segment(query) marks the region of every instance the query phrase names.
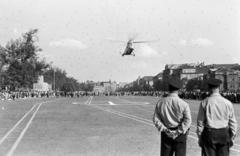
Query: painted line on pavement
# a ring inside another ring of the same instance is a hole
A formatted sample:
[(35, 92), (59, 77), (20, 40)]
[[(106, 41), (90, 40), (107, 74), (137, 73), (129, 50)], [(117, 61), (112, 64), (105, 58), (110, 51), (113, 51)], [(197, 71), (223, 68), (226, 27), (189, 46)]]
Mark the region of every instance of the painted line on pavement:
[[(97, 106), (93, 106), (93, 105), (91, 106), (104, 111), (107, 112), (118, 115), (122, 117), (125, 117), (139, 122), (144, 123), (146, 124), (154, 127), (154, 126), (151, 120), (146, 119), (132, 115), (121, 112), (111, 110), (103, 108)], [(197, 137), (193, 136), (191, 136), (191, 138), (198, 139)]]
[(142, 123), (152, 126), (152, 123), (150, 123), (146, 121), (140, 120), (142, 119), (135, 118), (121, 114), (121, 113), (116, 112), (106, 109), (96, 106), (91, 106), (93, 107), (101, 110), (107, 112), (118, 115), (119, 116), (128, 118)]
[(29, 111), (24, 114), (24, 115), (12, 128), (4, 135), (0, 141), (0, 146), (6, 139), (16, 128), (29, 114), (31, 111), (32, 113), (32, 111), (36, 106), (38, 104), (34, 104), (36, 105), (33, 105)]
[(93, 98), (93, 96), (90, 96), (84, 104), (88, 105), (92, 103), (91, 102)]
[(92, 95), (90, 98), (90, 102), (87, 104), (91, 104), (93, 97)]
[[(33, 110), (38, 104), (39, 104), (41, 103), (37, 103), (33, 105), (29, 111), (25, 113), (23, 117), (10, 129), (1, 139), (0, 142), (0, 146), (7, 138), (19, 125)], [(43, 102), (44, 103), (51, 102), (49, 101), (53, 101), (55, 100), (51, 100)]]
[(110, 101), (108, 101), (108, 104), (111, 105), (116, 105), (116, 104)]
[(42, 103), (40, 103), (37, 108), (33, 114), (25, 127), (22, 131), (17, 139), (9, 151), (6, 156), (12, 156), (15, 151), (17, 147), (21, 141), (24, 135), (32, 122), (38, 111), (43, 103), (46, 103), (44, 102)]
[[(132, 115), (116, 111), (103, 108), (99, 107), (95, 105), (96, 106), (91, 105), (91, 106), (104, 111), (107, 112), (123, 117), (127, 118), (143, 123), (154, 127), (153, 123), (150, 120), (142, 118)], [(189, 134), (188, 136), (193, 139), (196, 140), (198, 140), (198, 137), (194, 136)], [(232, 151), (234, 151), (240, 153), (240, 150), (233, 148), (229, 149)], [(195, 133), (190, 131), (190, 133), (197, 135)]]
[(124, 99), (117, 98), (120, 99), (122, 101), (127, 103), (130, 104), (135, 105), (133, 104), (140, 105), (149, 105), (151, 103), (147, 102), (139, 102), (131, 101)]

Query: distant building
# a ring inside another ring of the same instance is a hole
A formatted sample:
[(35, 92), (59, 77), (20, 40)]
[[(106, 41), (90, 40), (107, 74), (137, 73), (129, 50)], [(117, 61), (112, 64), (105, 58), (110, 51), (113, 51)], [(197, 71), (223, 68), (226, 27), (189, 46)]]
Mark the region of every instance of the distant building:
[(42, 75), (38, 77), (38, 79), (37, 83), (34, 83), (33, 86), (33, 90), (36, 91), (48, 91), (52, 90), (52, 85), (45, 82), (44, 83), (44, 78)]
[(129, 83), (125, 82), (119, 82), (117, 86), (117, 88), (123, 88)]
[(95, 84), (94, 89), (93, 87), (93, 92), (98, 93), (104, 93), (105, 91), (104, 86), (99, 84)]
[(153, 76), (143, 76), (145, 77), (141, 78), (141, 81), (146, 84), (152, 87), (153, 85)]
[(127, 88), (133, 87), (135, 83), (136, 84), (140, 86), (144, 86), (146, 84), (152, 87), (153, 87), (154, 82), (157, 82), (157, 80), (162, 80), (163, 82), (167, 81), (170, 77), (176, 77), (184, 81), (184, 86), (189, 82), (187, 81), (194, 79), (201, 80), (205, 80), (212, 77), (215, 78), (222, 80), (223, 83), (221, 84), (220, 89), (222, 91), (240, 91), (240, 65), (236, 63), (234, 64), (215, 64), (205, 65), (203, 61), (202, 63), (196, 63), (174, 64), (169, 64), (165, 65), (165, 69), (161, 72), (154, 76), (145, 76), (141, 78), (140, 76), (134, 81), (133, 82), (126, 85), (126, 89)]
[(235, 91), (240, 90), (240, 71), (239, 71), (229, 70), (231, 71), (227, 71), (226, 76), (227, 86), (227, 90), (231, 91)]
[(213, 68), (214, 69), (210, 69), (210, 71), (209, 75), (210, 73), (209, 77), (215, 78), (221, 80), (223, 82), (220, 86), (220, 90), (227, 90), (227, 86), (226, 75), (227, 69), (222, 69), (224, 68), (219, 69)]
[(235, 70), (227, 68), (221, 68), (217, 69), (215, 68), (210, 70), (211, 72), (211, 77), (218, 79), (219, 79), (223, 82), (220, 86), (220, 90), (231, 91), (239, 91), (240, 89), (240, 71)]
[(204, 78), (208, 78), (213, 77), (219, 79), (223, 82), (220, 87), (220, 90), (231, 91), (235, 91), (240, 90), (240, 71), (236, 69), (240, 68), (238, 64), (216, 64), (204, 65), (204, 63), (196, 64), (191, 63), (189, 64), (170, 64), (166, 65), (164, 70), (163, 73), (163, 79), (166, 80), (170, 77), (177, 77), (183, 80), (186, 85), (189, 80), (194, 79), (203, 80)]
[(163, 73), (163, 79), (169, 79), (167, 78), (171, 76), (178, 77), (180, 79), (187, 81), (193, 79), (198, 79), (202, 80), (205, 74), (207, 74), (208, 70), (208, 68), (204, 66), (204, 63), (194, 64), (195, 63), (190, 63), (188, 64), (174, 64), (166, 65), (164, 70)]
[(96, 93), (111, 93), (115, 92), (118, 86), (116, 82), (106, 81), (108, 82), (99, 82), (94, 85), (94, 87), (93, 91)]
[(161, 72), (159, 73), (155, 76), (154, 77), (153, 79), (158, 80), (163, 80), (163, 73)]
[(240, 65), (236, 63), (234, 64), (213, 64), (207, 65), (205, 66), (211, 69), (218, 69), (222, 68), (227, 69), (232, 69), (239, 66)]

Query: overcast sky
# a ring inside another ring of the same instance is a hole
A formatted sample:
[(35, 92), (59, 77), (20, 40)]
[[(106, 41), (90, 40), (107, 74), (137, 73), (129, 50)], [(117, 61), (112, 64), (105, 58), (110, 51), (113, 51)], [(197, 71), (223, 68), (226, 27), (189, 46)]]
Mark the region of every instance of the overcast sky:
[[(69, 76), (72, 76), (81, 82), (87, 80), (104, 81), (109, 79), (124, 82), (129, 82), (135, 80), (138, 76), (155, 75), (164, 69), (164, 65), (172, 63), (176, 64), (181, 63), (206, 62), (206, 64), (219, 63), (240, 63), (240, 0), (0, 0), (0, 44), (4, 46), (10, 39), (18, 38), (23, 33), (31, 29), (35, 28), (39, 29), (39, 46), (44, 50), (39, 54), (54, 65), (66, 70)], [(132, 36), (137, 40), (157, 40), (159, 41), (146, 44), (134, 45), (136, 57), (126, 56), (123, 57), (119, 54), (125, 49), (125, 43), (113, 42), (109, 40), (121, 40), (125, 41)]]

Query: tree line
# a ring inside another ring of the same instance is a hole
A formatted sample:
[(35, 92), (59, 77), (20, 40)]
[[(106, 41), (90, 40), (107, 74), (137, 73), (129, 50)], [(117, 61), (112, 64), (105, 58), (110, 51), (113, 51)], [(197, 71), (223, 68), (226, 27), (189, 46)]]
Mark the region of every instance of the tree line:
[(0, 83), (1, 89), (6, 89), (11, 91), (26, 90), (31, 90), (33, 87), (33, 83), (37, 82), (38, 76), (43, 75), (46, 83), (52, 84), (54, 90), (66, 91), (89, 90), (88, 86), (84, 83), (80, 83), (72, 77), (67, 76), (67, 72), (57, 67), (53, 68), (52, 65), (39, 57), (39, 53), (43, 50), (37, 45), (38, 39), (37, 32), (38, 34), (38, 29), (32, 29), (27, 32), (23, 34), (17, 39), (13, 39), (7, 42), (5, 46), (0, 45)]

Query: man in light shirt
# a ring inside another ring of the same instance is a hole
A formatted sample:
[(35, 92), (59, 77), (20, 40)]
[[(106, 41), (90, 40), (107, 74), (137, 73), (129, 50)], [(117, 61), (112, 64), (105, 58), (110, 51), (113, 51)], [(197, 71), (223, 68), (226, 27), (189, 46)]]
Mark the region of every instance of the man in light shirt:
[(185, 156), (186, 154), (186, 143), (188, 131), (192, 122), (191, 117), (189, 105), (186, 102), (179, 98), (178, 94), (178, 90), (182, 87), (182, 82), (178, 79), (174, 78), (170, 78), (168, 82), (169, 93), (168, 96), (161, 99), (157, 102), (155, 110), (153, 117), (153, 122), (154, 124), (161, 133), (161, 156)]
[(205, 156), (229, 156), (229, 149), (234, 138), (236, 134), (237, 128), (237, 123), (234, 112), (232, 103), (228, 100), (221, 96), (219, 92), (219, 87), (222, 82), (217, 79), (211, 79), (207, 80), (210, 93), (210, 96), (203, 100), (200, 104), (197, 121), (197, 134), (199, 138), (199, 145), (202, 149), (202, 154)]

